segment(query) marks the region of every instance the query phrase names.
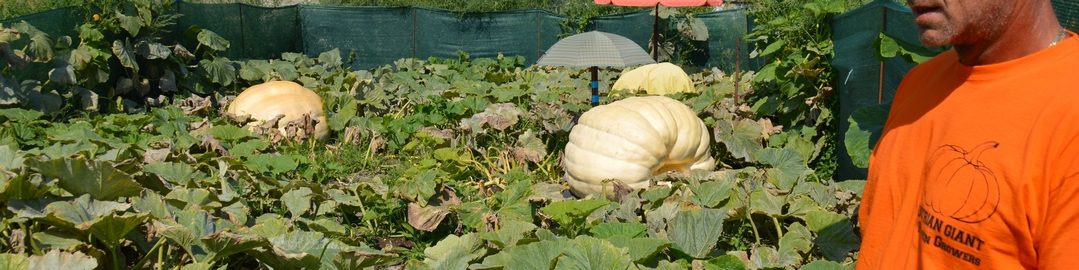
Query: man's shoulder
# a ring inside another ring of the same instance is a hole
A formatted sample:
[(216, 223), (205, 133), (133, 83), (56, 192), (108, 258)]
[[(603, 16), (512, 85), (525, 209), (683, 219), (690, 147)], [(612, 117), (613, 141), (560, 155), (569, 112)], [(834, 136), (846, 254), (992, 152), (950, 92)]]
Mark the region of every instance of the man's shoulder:
[(907, 72), (906, 77), (920, 77), (931, 74), (934, 74), (948, 68), (953, 67), (958, 63), (958, 58), (954, 49), (951, 49), (943, 52), (933, 57), (927, 61), (917, 65)]

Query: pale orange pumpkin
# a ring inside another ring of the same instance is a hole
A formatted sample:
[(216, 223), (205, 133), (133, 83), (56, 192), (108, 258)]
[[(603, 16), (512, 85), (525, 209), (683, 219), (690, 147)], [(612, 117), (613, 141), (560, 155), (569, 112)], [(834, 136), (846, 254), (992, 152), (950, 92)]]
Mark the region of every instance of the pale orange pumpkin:
[(317, 121), (312, 136), (319, 139), (324, 139), (328, 137), (327, 119), (323, 109), (323, 104), (318, 94), (296, 83), (289, 81), (272, 81), (249, 87), (242, 92), (228, 105), (227, 113), (236, 117), (249, 117), (253, 121), (247, 124), (251, 129), (281, 115), (277, 123), (277, 127), (282, 134), (286, 133), (285, 128), (289, 122), (302, 119), (306, 115)]

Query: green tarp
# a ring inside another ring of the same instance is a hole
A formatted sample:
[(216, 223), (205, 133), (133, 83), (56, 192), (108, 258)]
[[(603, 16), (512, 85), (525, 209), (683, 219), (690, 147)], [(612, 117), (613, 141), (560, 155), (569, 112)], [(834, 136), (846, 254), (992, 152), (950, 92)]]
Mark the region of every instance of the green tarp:
[[(77, 33), (76, 29), (82, 22), (84, 18), (79, 9), (74, 7), (68, 7), (7, 19), (0, 21), (5, 27), (21, 21), (26, 21), (38, 29), (48, 34), (53, 37), (57, 37), (66, 35), (77, 39)], [(1, 1), (15, 1), (13, 0), (0, 0)]]
[[(221, 55), (235, 59), (264, 58), (278, 58), (282, 52), (299, 52), (302, 41), (299, 37), (299, 31), (296, 6), (276, 8), (269, 8), (240, 4), (202, 4), (181, 2), (177, 4), (178, 11), (183, 15), (177, 23), (175, 33), (184, 33), (193, 26), (204, 28), (213, 31), (230, 42), (230, 48)], [(188, 47), (196, 44), (183, 44)]]
[(1051, 0), (1052, 3), (1057, 14), (1058, 19), (1063, 26), (1073, 31), (1079, 31), (1079, 1), (1075, 0)]
[[(568, 19), (544, 10), (522, 10), (487, 13), (458, 13), (442, 10), (408, 7), (377, 7), (302, 5), (269, 8), (243, 4), (210, 4), (177, 2), (174, 7), (181, 15), (169, 38), (180, 40), (191, 50), (197, 49), (194, 36), (199, 28), (211, 30), (231, 42), (229, 49), (219, 54), (234, 60), (275, 58), (286, 52), (302, 52), (311, 56), (337, 47), (356, 69), (368, 69), (392, 63), (400, 58), (456, 57), (459, 50), (475, 57), (494, 57), (499, 54), (524, 57), (526, 64), (532, 64), (551, 46), (560, 39), (573, 34), (575, 30), (565, 25)], [(752, 48), (742, 45), (742, 59), (736, 59), (739, 38), (746, 33), (748, 23), (744, 9), (697, 14), (708, 26), (711, 40), (699, 44), (701, 52), (684, 61), (688, 64), (719, 67), (728, 72), (733, 71), (734, 62), (749, 63), (748, 55)], [(582, 29), (603, 31), (625, 36), (647, 50), (654, 22), (651, 10), (597, 17)], [(81, 20), (77, 8), (64, 8), (12, 19), (27, 20), (48, 33), (74, 35), (76, 26)]]
[(651, 14), (651, 10), (645, 11), (613, 15), (602, 16), (593, 18), (592, 24), (586, 29), (616, 34), (623, 36), (635, 42), (648, 52), (649, 50), (649, 41), (652, 37), (653, 27), (655, 23), (655, 18)]
[(750, 59), (749, 55), (754, 48), (744, 41), (744, 37), (750, 28), (751, 22), (747, 16), (744, 9), (726, 10), (695, 15), (702, 20), (708, 28), (709, 36), (706, 51), (706, 60), (704, 66), (717, 67), (727, 72), (734, 71), (735, 62), (740, 62), (743, 71), (759, 67), (757, 59)]
[(456, 14), (451, 12), (416, 8), (417, 25), (416, 34), (416, 56), (420, 58), (437, 57), (445, 58), (456, 57), (458, 50), (468, 53), (475, 57), (494, 58), (499, 53), (524, 56), (527, 64), (535, 63), (546, 49), (558, 41), (558, 37), (562, 32), (559, 24), (563, 19), (551, 13), (538, 10), (527, 10), (472, 14)]
[(299, 14), (303, 45), (303, 52), (309, 55), (313, 55), (336, 48), (340, 49), (344, 56), (353, 56), (352, 67), (366, 69), (392, 63), (398, 59), (412, 57), (415, 53), (414, 31), (415, 25), (413, 9), (408, 8), (368, 7), (362, 8), (348, 7), (310, 6), (301, 6)]

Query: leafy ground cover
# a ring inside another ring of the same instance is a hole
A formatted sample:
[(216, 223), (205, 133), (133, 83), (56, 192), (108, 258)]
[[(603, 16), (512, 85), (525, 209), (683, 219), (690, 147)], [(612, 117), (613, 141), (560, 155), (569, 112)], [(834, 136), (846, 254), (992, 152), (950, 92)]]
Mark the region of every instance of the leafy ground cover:
[(439, 269), (554, 268), (651, 268), (674, 269), (711, 267), (843, 269), (858, 242), (850, 219), (862, 183), (814, 179), (806, 161), (821, 153), (812, 143), (791, 144), (813, 130), (785, 130), (755, 117), (745, 104), (733, 104), (733, 79), (711, 71), (693, 75), (704, 94), (678, 97), (700, 113), (715, 130), (715, 154), (723, 157), (724, 168), (710, 173), (658, 176), (673, 186), (619, 193), (615, 198), (572, 199), (565, 190), (558, 161), (574, 115), (587, 109), (582, 72), (561, 69), (521, 68), (521, 58), (407, 60), (370, 72), (342, 69), (340, 56), (334, 50), (313, 58), (286, 53), (281, 59), (242, 62), (236, 83), (249, 84), (278, 79), (295, 79), (326, 98), (333, 138), (328, 142), (279, 140), (257, 135), (222, 117), (219, 110), (229, 98), (191, 96), (145, 112), (126, 114), (93, 114), (50, 122), (39, 112), (14, 108), (0, 110), (3, 126), (0, 150), (3, 210), (4, 259), (8, 264), (73, 263), (118, 268), (300, 268), (350, 269), (361, 266), (398, 266)]
[[(586, 71), (524, 66), (521, 58), (472, 59), (464, 54), (454, 59), (402, 59), (391, 65), (368, 71), (349, 70), (348, 58), (335, 49), (313, 57), (288, 52), (277, 59), (237, 61), (215, 56), (230, 43), (208, 30), (194, 29), (175, 36), (191, 39), (191, 49), (161, 37), (173, 19), (162, 5), (141, 1), (87, 20), (76, 37), (51, 37), (24, 23), (0, 29), (0, 203), (0, 265), (16, 269), (356, 269), (360, 268), (465, 269), (850, 269), (859, 240), (852, 220), (864, 181), (833, 182), (828, 166), (819, 166), (831, 156), (830, 134), (822, 103), (804, 103), (829, 93), (826, 80), (776, 66), (770, 74), (729, 76), (713, 68), (691, 75), (701, 93), (672, 96), (694, 109), (713, 132), (713, 154), (721, 164), (715, 172), (658, 175), (652, 181), (670, 184), (637, 191), (619, 189), (610, 197), (574, 198), (565, 190), (560, 161), (574, 117), (589, 109)], [(241, 88), (271, 80), (294, 80), (319, 93), (325, 101), (332, 137), (326, 141), (297, 141), (252, 131), (221, 113)], [(778, 78), (816, 82), (812, 92)], [(600, 80), (612, 83), (618, 71), (603, 71)], [(782, 56), (790, 51), (765, 49), (763, 55)], [(607, 103), (630, 95), (606, 96)], [(782, 89), (782, 99), (767, 98)]]

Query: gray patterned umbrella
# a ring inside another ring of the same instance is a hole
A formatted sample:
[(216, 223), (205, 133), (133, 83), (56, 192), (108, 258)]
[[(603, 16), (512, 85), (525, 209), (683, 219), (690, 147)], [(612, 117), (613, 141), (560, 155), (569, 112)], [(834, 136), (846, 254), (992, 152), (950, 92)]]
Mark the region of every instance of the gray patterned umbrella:
[(574, 35), (561, 40), (548, 49), (542, 57), (538, 60), (537, 64), (547, 66), (580, 67), (620, 67), (656, 63), (639, 45), (629, 39), (619, 35), (597, 31), (591, 31)]
[(620, 35), (597, 31), (592, 31), (574, 35), (561, 40), (548, 49), (542, 57), (537, 61), (537, 65), (569, 67), (589, 67), (592, 74), (592, 105), (598, 105), (599, 98), (598, 93), (598, 67), (621, 67), (656, 63), (639, 45)]

